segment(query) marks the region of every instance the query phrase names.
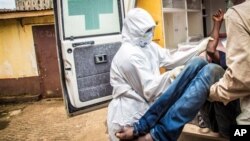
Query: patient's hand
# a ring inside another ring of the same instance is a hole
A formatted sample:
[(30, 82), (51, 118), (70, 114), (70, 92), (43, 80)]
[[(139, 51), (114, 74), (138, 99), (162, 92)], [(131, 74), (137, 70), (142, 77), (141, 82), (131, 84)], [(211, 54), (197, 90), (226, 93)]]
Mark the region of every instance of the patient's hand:
[(222, 22), (223, 20), (224, 13), (220, 8), (213, 16), (214, 23), (215, 22)]
[(133, 127), (124, 127), (122, 130), (116, 133), (115, 134), (116, 137), (122, 140), (129, 140), (133, 139), (134, 135), (133, 137)]

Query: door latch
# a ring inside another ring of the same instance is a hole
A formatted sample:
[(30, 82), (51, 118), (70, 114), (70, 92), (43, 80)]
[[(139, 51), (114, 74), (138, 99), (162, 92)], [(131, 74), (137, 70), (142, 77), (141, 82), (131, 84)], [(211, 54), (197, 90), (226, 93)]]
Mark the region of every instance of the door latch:
[(107, 55), (105, 54), (101, 54), (99, 55), (95, 55), (94, 59), (96, 64), (107, 63), (108, 62), (107, 57)]

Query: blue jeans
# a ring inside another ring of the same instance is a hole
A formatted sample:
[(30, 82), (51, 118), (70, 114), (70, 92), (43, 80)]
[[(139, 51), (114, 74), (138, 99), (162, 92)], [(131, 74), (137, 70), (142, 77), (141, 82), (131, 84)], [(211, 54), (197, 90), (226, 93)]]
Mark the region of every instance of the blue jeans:
[(140, 119), (139, 121), (134, 124), (134, 135), (140, 136), (150, 132), (152, 138), (156, 141), (173, 141), (177, 140), (185, 124), (193, 119), (200, 109), (205, 102), (209, 93), (209, 87), (221, 78), (224, 74), (224, 70), (219, 66), (215, 64), (209, 64), (202, 59), (196, 57), (187, 64), (184, 69), (173, 82), (169, 87), (155, 102), (148, 110)]

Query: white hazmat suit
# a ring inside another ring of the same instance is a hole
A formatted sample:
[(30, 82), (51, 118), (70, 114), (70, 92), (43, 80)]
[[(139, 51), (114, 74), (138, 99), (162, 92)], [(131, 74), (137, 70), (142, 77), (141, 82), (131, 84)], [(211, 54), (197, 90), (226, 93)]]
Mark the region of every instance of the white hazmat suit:
[[(108, 116), (107, 121), (110, 140), (114, 141), (119, 139), (115, 138), (115, 133), (121, 130), (125, 126), (130, 126), (140, 118), (154, 101), (166, 90), (171, 83), (171, 71), (160, 74), (159, 68), (164, 66), (171, 70), (188, 62), (192, 57), (200, 54), (205, 48), (199, 45), (186, 51), (178, 50), (172, 53), (169, 49), (162, 48), (157, 44), (152, 41), (153, 32), (149, 29), (155, 28), (155, 23), (151, 16), (144, 10), (139, 8), (136, 8), (129, 11), (124, 22), (122, 33), (122, 37), (123, 41), (122, 45), (114, 57), (112, 61), (110, 73), (110, 82), (113, 88), (113, 92), (112, 94), (113, 98), (108, 108)], [(152, 32), (151, 34), (147, 32)]]

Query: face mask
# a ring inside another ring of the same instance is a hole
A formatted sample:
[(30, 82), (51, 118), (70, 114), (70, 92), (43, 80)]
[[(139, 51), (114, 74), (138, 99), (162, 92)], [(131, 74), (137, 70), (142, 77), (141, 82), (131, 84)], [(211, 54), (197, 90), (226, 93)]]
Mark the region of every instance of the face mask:
[(146, 32), (144, 36), (139, 40), (139, 46), (143, 48), (144, 47), (145, 47), (150, 44), (153, 38), (153, 33), (151, 30), (150, 32)]

